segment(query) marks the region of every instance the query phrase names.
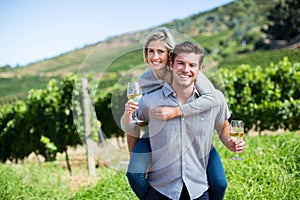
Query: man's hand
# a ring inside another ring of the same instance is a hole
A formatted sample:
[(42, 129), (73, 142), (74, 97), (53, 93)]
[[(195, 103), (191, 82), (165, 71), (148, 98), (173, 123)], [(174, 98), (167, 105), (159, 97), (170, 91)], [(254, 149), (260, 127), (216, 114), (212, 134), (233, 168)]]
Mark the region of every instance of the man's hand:
[(242, 139), (244, 138), (241, 138), (237, 140), (236, 140), (232, 138), (231, 137), (228, 141), (228, 145), (227, 146), (229, 150), (233, 152), (240, 153), (244, 151), (246, 144), (244, 140)]
[(151, 113), (153, 117), (159, 120), (166, 120), (173, 119), (173, 118), (181, 116), (182, 114), (181, 108), (179, 106), (177, 107), (158, 107), (151, 110)]
[(240, 153), (244, 151), (246, 145), (245, 141), (241, 138), (237, 140), (233, 139), (230, 135), (231, 126), (228, 120), (225, 120), (223, 126), (223, 128), (221, 134), (219, 134), (219, 136), (222, 142), (230, 151)]

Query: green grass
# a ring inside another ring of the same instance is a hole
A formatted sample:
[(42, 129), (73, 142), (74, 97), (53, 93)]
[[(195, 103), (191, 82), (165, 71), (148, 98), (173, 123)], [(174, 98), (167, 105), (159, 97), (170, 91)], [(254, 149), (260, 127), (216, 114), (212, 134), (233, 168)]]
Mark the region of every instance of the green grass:
[(41, 165), (36, 164), (22, 165), (13, 166), (3, 165), (1, 166), (0, 171), (1, 176), (0, 181), (0, 199), (6, 200), (21, 199), (41, 200), (42, 199), (63, 199), (67, 196), (72, 194), (70, 187), (66, 184), (64, 184), (63, 177), (61, 175), (65, 174), (65, 170), (59, 167), (52, 164), (46, 164)]
[(287, 56), (291, 62), (300, 62), (300, 49), (283, 49), (281, 50), (257, 51), (251, 53), (239, 54), (230, 55), (221, 62), (219, 66), (221, 67), (230, 68), (234, 68), (239, 66), (240, 65), (244, 64), (248, 64), (253, 67), (260, 66), (263, 68), (266, 68), (270, 66), (270, 63), (277, 63), (280, 61), (282, 61), (283, 57)]
[[(228, 187), (226, 192), (225, 199), (289, 199), (297, 199), (300, 195), (299, 184), (300, 186), (300, 146), (299, 141), (300, 137), (299, 133), (286, 133), (272, 136), (259, 136), (253, 137), (245, 136), (245, 140), (247, 144), (245, 151), (240, 156), (244, 159), (241, 161), (233, 161), (229, 159), (235, 154), (226, 149), (216, 137), (214, 137), (214, 143), (222, 159), (228, 182)], [(15, 165), (0, 164), (0, 199), (6, 200), (27, 199), (35, 200), (46, 199), (55, 199), (59, 200), (76, 199), (80, 200), (85, 199), (137, 199), (128, 184), (125, 176), (125, 172), (112, 170), (107, 168), (98, 168), (98, 179), (89, 183), (88, 185), (78, 187), (74, 190), (75, 179), (78, 174), (82, 174), (79, 183), (85, 182), (83, 180), (88, 178), (85, 167), (81, 166), (81, 171), (75, 171), (73, 176), (69, 175), (66, 169), (53, 163), (27, 163), (23, 164)]]
[(244, 153), (240, 155), (244, 160), (240, 162), (236, 161), (232, 161), (227, 158), (233, 155), (222, 147), (218, 146), (219, 152), (222, 158), (228, 182), (228, 186), (226, 195), (226, 199), (297, 199), (300, 195), (299, 187), (300, 179), (300, 146), (299, 142), (300, 136), (299, 134), (281, 134), (283, 135), (269, 136), (246, 137), (247, 147)]

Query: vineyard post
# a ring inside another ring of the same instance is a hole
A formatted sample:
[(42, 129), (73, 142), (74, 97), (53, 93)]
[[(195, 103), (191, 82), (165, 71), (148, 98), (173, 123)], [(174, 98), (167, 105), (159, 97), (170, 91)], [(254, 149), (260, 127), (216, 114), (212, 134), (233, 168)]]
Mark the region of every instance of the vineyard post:
[(88, 164), (88, 171), (90, 176), (95, 176), (96, 174), (95, 161), (93, 155), (93, 145), (91, 130), (91, 120), (90, 103), (91, 105), (90, 99), (87, 88), (88, 88), (88, 83), (87, 79), (83, 78), (81, 79), (82, 83), (82, 96), (83, 114), (85, 131), (85, 135), (84, 140), (86, 147), (87, 158)]

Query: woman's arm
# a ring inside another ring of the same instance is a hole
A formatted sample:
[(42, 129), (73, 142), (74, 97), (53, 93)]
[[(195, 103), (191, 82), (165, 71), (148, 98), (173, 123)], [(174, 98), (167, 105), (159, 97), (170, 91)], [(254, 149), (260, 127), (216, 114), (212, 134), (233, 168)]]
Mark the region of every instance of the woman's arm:
[(216, 94), (216, 90), (215, 88), (208, 78), (202, 73), (200, 73), (197, 77), (197, 79), (195, 83), (196, 88), (200, 94), (201, 96), (194, 101), (191, 102), (180, 106), (182, 111), (183, 116), (187, 116), (196, 114), (207, 111), (208, 110), (215, 106), (220, 105), (217, 101)]
[(137, 109), (137, 103), (131, 100), (129, 100), (125, 105), (125, 109), (123, 114), (121, 118), (121, 126), (122, 130), (126, 133), (127, 137), (127, 143), (129, 152), (132, 152), (135, 145), (138, 140), (140, 131), (139, 132), (139, 127), (134, 123), (132, 119), (132, 115)]
[(219, 105), (218, 99), (216, 97), (216, 90), (212, 83), (209, 80), (203, 73), (201, 73), (197, 76), (197, 80), (195, 83), (196, 88), (201, 95), (201, 96), (194, 101), (187, 103), (177, 107), (159, 107), (152, 111), (152, 115), (157, 119), (162, 120), (168, 120), (176, 117), (183, 116), (187, 116), (197, 114), (203, 112), (204, 112), (215, 106)]

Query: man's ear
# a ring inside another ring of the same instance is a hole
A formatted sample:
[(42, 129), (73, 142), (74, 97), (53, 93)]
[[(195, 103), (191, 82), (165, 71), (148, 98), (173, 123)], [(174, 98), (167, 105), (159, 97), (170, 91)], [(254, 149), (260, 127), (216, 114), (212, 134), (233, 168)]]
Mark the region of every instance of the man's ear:
[(171, 60), (169, 62), (169, 69), (172, 70), (173, 70), (173, 64)]

